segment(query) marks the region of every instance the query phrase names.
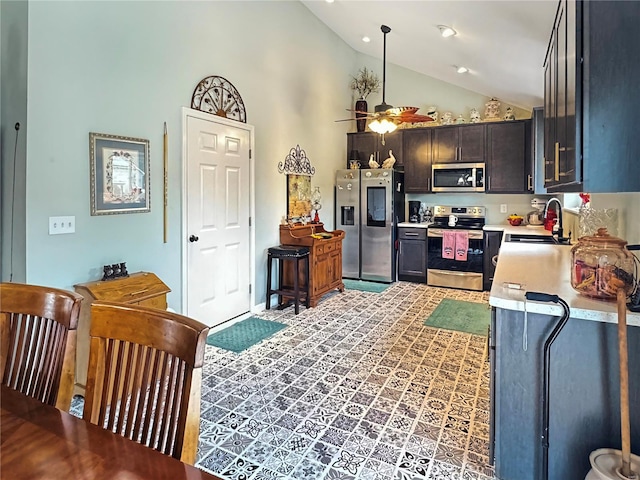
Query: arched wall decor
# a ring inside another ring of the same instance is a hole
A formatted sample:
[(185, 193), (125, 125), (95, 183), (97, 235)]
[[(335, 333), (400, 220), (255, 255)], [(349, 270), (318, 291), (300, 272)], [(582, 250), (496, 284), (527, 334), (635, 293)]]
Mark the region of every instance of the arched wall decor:
[(210, 76), (201, 80), (197, 85), (192, 96), (191, 108), (234, 120), (246, 123), (246, 110), (242, 99), (236, 88), (227, 80), (220, 76)]
[(311, 166), (310, 160), (307, 156), (305, 151), (301, 149), (299, 145), (296, 145), (296, 147), (291, 149), (289, 153), (285, 158), (284, 162), (279, 162), (278, 166), (278, 170), (280, 173), (311, 176), (315, 174), (315, 168)]

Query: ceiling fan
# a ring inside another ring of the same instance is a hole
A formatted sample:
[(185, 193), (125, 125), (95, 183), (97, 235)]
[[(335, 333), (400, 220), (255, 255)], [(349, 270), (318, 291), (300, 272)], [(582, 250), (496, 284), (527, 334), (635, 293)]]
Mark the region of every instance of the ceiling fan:
[[(392, 29), (385, 25), (381, 25), (381, 30), (383, 33), (383, 65), (382, 88), (382, 103), (375, 106), (373, 113), (347, 109), (361, 115), (360, 118), (365, 117), (370, 119), (368, 126), (371, 130), (382, 135), (393, 132), (400, 123), (432, 122), (433, 118), (429, 116), (417, 114), (418, 107), (394, 107), (386, 103), (385, 98), (386, 72), (386, 36)], [(336, 121), (345, 121), (358, 120), (357, 119), (345, 119)]]

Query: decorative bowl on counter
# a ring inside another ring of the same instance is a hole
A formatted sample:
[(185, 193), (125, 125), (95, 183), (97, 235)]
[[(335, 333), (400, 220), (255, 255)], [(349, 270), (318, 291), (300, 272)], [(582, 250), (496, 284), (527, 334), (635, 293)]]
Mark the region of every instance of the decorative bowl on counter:
[(513, 226), (519, 226), (523, 223), (524, 217), (517, 215), (513, 214), (515, 215), (510, 215), (507, 219), (510, 225)]
[(577, 292), (595, 298), (612, 300), (616, 298), (618, 289), (623, 288), (628, 296), (634, 291), (636, 271), (634, 257), (626, 248), (627, 242), (619, 238), (609, 235), (606, 228), (599, 228), (597, 232), (592, 236), (581, 237), (578, 242), (571, 250), (572, 267), (571, 278), (571, 285)]

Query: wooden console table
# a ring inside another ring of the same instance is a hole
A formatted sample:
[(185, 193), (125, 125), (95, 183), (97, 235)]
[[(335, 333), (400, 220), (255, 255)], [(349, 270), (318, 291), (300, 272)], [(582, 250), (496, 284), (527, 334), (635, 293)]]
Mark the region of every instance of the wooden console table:
[(75, 290), (84, 297), (81, 308), (78, 324), (76, 363), (76, 376), (74, 394), (84, 395), (88, 368), (90, 340), (89, 335), (91, 305), (94, 300), (104, 300), (133, 305), (138, 305), (166, 310), (167, 306), (166, 294), (172, 290), (154, 274), (149, 272), (131, 273), (130, 276), (103, 281), (96, 281), (75, 285)]
[[(309, 264), (309, 286), (310, 306), (315, 308), (322, 296), (333, 289), (337, 289), (341, 292), (345, 290), (342, 278), (342, 241), (346, 233), (341, 230), (329, 231), (325, 230), (322, 223), (302, 225), (280, 225), (280, 241), (281, 245), (308, 246), (310, 251)], [(293, 269), (292, 265), (286, 265), (283, 274), (283, 285), (289, 287), (293, 286)], [(299, 275), (300, 289), (305, 286), (306, 272), (304, 266)], [(314, 234), (332, 235), (330, 238), (314, 238)]]

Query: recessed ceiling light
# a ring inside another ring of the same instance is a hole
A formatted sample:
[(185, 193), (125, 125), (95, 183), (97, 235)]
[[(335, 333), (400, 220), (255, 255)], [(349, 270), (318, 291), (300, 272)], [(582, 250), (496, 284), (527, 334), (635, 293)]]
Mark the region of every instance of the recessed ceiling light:
[(468, 68), (467, 68), (463, 66), (459, 66), (456, 71), (460, 74), (465, 73), (467, 73), (469, 71)]
[(334, 3), (334, 0), (324, 0), (328, 3)]
[(442, 36), (446, 38), (452, 36), (456, 35), (457, 33), (454, 29), (448, 26), (444, 25), (438, 25), (438, 27)]
[(367, 36), (363, 36), (362, 39), (363, 42), (368, 43), (370, 42), (370, 38)]

